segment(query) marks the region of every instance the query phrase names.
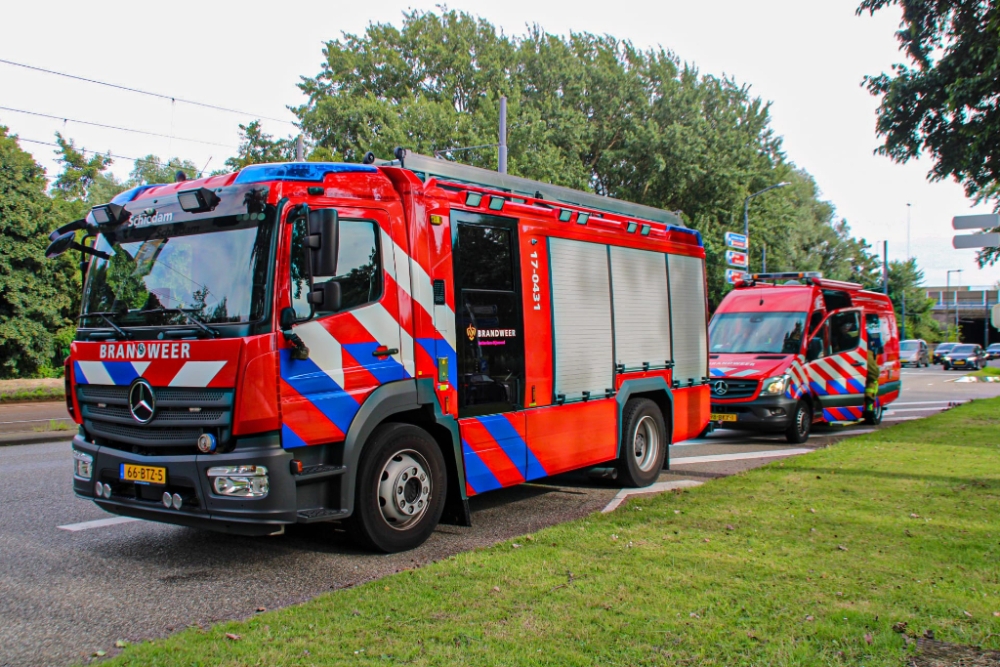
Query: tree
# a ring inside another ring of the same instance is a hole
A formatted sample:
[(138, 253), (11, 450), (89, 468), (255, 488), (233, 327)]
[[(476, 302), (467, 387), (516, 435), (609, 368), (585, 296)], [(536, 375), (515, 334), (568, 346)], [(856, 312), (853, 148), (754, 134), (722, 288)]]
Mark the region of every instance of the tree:
[[(908, 339), (921, 338), (930, 342), (940, 341), (943, 336), (941, 327), (933, 317), (934, 300), (928, 297), (925, 289), (921, 287), (925, 274), (916, 266), (916, 259), (911, 259), (904, 261), (895, 261), (889, 262), (888, 272), (889, 276), (889, 297), (893, 304), (898, 324), (905, 329), (904, 334)], [(903, 304), (905, 298), (905, 323), (903, 317)]]
[[(1000, 107), (997, 102), (1000, 91), (1000, 12), (996, 0), (863, 0), (856, 13), (874, 13), (889, 6), (900, 5), (904, 13), (896, 38), (911, 64), (894, 64), (892, 73), (866, 77), (865, 82), (871, 94), (881, 97), (876, 129), (883, 142), (877, 151), (902, 164), (927, 152), (935, 163), (927, 178), (934, 181), (951, 177), (964, 185), (966, 195), (978, 203), (991, 202), (1000, 210)], [(1000, 249), (994, 248), (979, 253), (980, 266), (1000, 260)]]
[(515, 174), (683, 213), (684, 222), (702, 232), (708, 257), (710, 300), (716, 304), (725, 290), (723, 233), (741, 228), (739, 217), (744, 196), (785, 179), (795, 183), (755, 203), (751, 233), (757, 251), (765, 241), (770, 251), (769, 268), (817, 268), (847, 278), (855, 266), (865, 265), (866, 244), (853, 245), (844, 227), (835, 230), (833, 205), (820, 201), (812, 178), (786, 161), (779, 139), (770, 127), (769, 106), (732, 78), (707, 76), (662, 48), (643, 50), (611, 36), (575, 32), (566, 37), (549, 34), (536, 25), (520, 36), (505, 36), (484, 19), (446, 9), (439, 13), (415, 11), (404, 14), (402, 27), (372, 23), (362, 35), (347, 34), (326, 44), (320, 73), (299, 84), (309, 101), (296, 110), (303, 129), (329, 158), (359, 162), (367, 151), (389, 157), (396, 145), (491, 169), (496, 169), (499, 96), (508, 97), (508, 170)]
[[(9, 135), (6, 127), (0, 125), (0, 377), (18, 377), (55, 374), (61, 365), (60, 333), (72, 331), (73, 323), (69, 317), (79, 285), (73, 261), (68, 256), (54, 262), (44, 259), (50, 230), (65, 220), (57, 202), (53, 202), (46, 193), (47, 182), (44, 169), (34, 161), (30, 154), (21, 149), (15, 136)], [(82, 187), (83, 177), (75, 182)], [(68, 189), (59, 190), (61, 194), (68, 193)]]
[(246, 125), (239, 124), (241, 139), (238, 155), (225, 160), (225, 165), (233, 171), (237, 171), (249, 165), (256, 164), (291, 161), (295, 159), (296, 153), (296, 142), (293, 138), (275, 140), (273, 136), (262, 131), (259, 120), (255, 120)]
[(112, 164), (113, 160), (108, 156), (95, 153), (88, 160), (83, 151), (77, 149), (72, 139), (68, 140), (64, 138), (57, 132), (56, 137), (59, 148), (59, 160), (63, 165), (63, 171), (53, 184), (53, 190), (56, 196), (68, 201), (86, 201), (90, 188), (98, 177)]

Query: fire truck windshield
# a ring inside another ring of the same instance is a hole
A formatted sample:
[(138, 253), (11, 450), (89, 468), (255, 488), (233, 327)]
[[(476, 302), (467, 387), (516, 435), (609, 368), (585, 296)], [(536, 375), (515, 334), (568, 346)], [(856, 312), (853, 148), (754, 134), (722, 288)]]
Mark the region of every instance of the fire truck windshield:
[(274, 227), (273, 215), (269, 213), (226, 217), (174, 224), (117, 230), (97, 236), (96, 248), (110, 255), (110, 259), (95, 258), (91, 265), (84, 294), (81, 326), (91, 328), (108, 326), (108, 320), (121, 327), (243, 323), (259, 321), (267, 312), (267, 281)]
[(798, 354), (801, 350), (803, 335), (806, 319), (806, 312), (735, 312), (717, 314), (712, 318), (709, 330), (710, 353), (751, 353)]

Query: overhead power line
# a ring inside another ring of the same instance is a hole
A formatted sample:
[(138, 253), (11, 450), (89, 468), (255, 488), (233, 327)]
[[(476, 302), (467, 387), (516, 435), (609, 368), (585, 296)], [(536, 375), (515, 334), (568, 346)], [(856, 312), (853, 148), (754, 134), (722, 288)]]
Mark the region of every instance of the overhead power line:
[(0, 63), (49, 74), (121, 90), (200, 107), (257, 118), (270, 120), (295, 126), (295, 123), (290, 121), (206, 103), (184, 99), (169, 95), (147, 91), (79, 76), (56, 71), (0, 58)]
[[(82, 153), (96, 154), (108, 156), (119, 159), (142, 163), (155, 165), (161, 167), (178, 168), (178, 165), (173, 165), (143, 158), (137, 158), (120, 155), (108, 152), (95, 151), (74, 146), (74, 150), (78, 150)], [(61, 148), (59, 144), (51, 142), (29, 139), (18, 136), (15, 136), (17, 142), (24, 142)], [(201, 171), (195, 171), (200, 176), (203, 172)]]
[(238, 150), (238, 147), (226, 144), (189, 138), (179, 137), (147, 131), (121, 127), (93, 122), (73, 119), (53, 115), (1, 106), (0, 111), (6, 111), (68, 122), (97, 127), (169, 139), (188, 142), (217, 146)]

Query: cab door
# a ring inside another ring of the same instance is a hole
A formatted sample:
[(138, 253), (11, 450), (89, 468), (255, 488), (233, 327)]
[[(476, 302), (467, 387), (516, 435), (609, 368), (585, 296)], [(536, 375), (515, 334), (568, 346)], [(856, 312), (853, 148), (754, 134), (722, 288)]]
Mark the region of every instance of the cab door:
[(832, 311), (813, 332), (808, 343), (806, 368), (812, 395), (817, 399), (825, 421), (854, 421), (863, 418), (864, 397), (867, 363), (867, 341), (862, 310), (858, 307)]
[(308, 359), (296, 359), (290, 344), (279, 336), (283, 348), (280, 352), (280, 391), (282, 406), (282, 441), (285, 448), (342, 441), (362, 403), (380, 385), (410, 377), (402, 363), (394, 246), (390, 234), (390, 216), (383, 210), (345, 209), (339, 211), (338, 276), (313, 276), (314, 284), (333, 280), (341, 285), (341, 308), (335, 312), (315, 312), (305, 299), (309, 289), (306, 267), (306, 223), (304, 217), (291, 222), (288, 264), (289, 270), (283, 279), (289, 281), (290, 304), (300, 322), (292, 328), (308, 348)]
[(453, 211), (451, 215), (456, 304), (458, 413), (468, 492), (477, 493), (523, 482), (526, 478), (530, 454), (525, 437), (525, 419), (522, 411), (525, 370), (521, 287), (519, 266), (517, 221), (508, 218)]

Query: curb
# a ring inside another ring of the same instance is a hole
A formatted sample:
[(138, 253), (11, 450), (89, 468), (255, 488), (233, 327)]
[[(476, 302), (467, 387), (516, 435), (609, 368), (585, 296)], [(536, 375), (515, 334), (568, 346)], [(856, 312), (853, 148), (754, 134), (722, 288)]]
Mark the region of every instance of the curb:
[(0, 434), (0, 447), (9, 446), (62, 442), (69, 442), (76, 433), (75, 428), (60, 432), (56, 431), (14, 433)]
[(963, 376), (953, 381), (959, 383), (993, 383), (1000, 382), (1000, 376)]

